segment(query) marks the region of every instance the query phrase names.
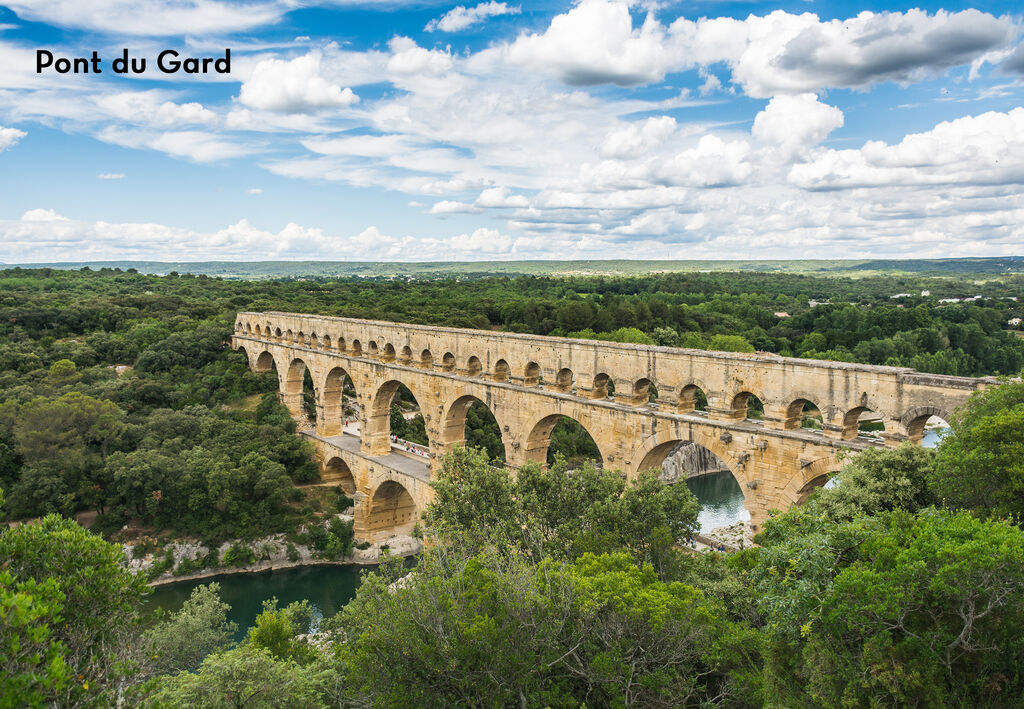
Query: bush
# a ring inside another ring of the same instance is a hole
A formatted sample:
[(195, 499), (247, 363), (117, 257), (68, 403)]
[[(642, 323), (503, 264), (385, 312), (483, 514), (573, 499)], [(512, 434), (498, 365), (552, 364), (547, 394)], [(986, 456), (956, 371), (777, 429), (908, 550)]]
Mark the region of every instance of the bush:
[(210, 568), (218, 566), (220, 562), (219, 551), (215, 546), (210, 548), (210, 549), (203, 559), (203, 566), (206, 568)]
[(224, 554), (224, 564), (228, 566), (237, 567), (241, 567), (249, 565), (255, 562), (255, 554), (249, 546), (242, 542), (237, 542), (228, 548)]
[(290, 562), (295, 563), (300, 560), (301, 556), (295, 545), (289, 542), (286, 547), (286, 551), (287, 557)]

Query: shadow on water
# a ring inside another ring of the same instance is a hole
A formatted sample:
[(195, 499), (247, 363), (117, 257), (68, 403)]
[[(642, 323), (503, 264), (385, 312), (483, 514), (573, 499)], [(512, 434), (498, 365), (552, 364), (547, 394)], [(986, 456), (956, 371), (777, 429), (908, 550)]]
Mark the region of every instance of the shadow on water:
[(264, 600), (277, 597), (279, 607), (308, 598), (314, 611), (310, 630), (315, 630), (322, 618), (333, 615), (352, 599), (360, 582), (361, 567), (347, 566), (307, 566), (268, 572), (234, 574), (169, 584), (155, 588), (147, 601), (147, 611), (159, 607), (169, 611), (178, 611), (197, 586), (214, 582), (220, 583), (222, 600), (230, 605), (229, 619), (239, 625), (235, 640), (242, 640), (261, 611)]
[(739, 521), (746, 521), (750, 519), (749, 511), (745, 510), (743, 492), (731, 472), (723, 471), (690, 478), (685, 481), (687, 486), (701, 504), (698, 521), (701, 532), (708, 532), (715, 528), (730, 525)]

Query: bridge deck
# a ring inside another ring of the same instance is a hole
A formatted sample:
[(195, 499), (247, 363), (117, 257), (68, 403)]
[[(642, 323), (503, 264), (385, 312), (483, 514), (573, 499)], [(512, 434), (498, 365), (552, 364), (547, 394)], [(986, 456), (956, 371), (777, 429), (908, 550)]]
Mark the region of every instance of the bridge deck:
[(428, 483), (430, 479), (429, 461), (421, 456), (401, 451), (399, 444), (393, 444), (393, 452), (383, 456), (366, 456), (361, 451), (361, 442), (359, 436), (348, 432), (336, 436), (326, 437), (318, 435), (315, 431), (303, 431), (302, 435), (327, 443), (335, 447), (403, 474)]

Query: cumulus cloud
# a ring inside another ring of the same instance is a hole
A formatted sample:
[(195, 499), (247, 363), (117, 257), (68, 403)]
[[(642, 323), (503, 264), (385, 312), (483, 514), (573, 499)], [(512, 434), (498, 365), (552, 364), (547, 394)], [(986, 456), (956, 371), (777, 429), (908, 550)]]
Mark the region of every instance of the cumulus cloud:
[(634, 122), (612, 131), (605, 137), (598, 149), (600, 156), (608, 158), (624, 158), (643, 154), (662, 145), (676, 130), (677, 126), (675, 119), (669, 116), (650, 117), (642, 122)]
[(705, 66), (724, 61), (731, 69), (733, 82), (740, 84), (748, 95), (765, 98), (782, 93), (802, 93), (828, 88), (862, 88), (888, 80), (906, 83), (954, 66), (964, 65), (1006, 45), (1015, 35), (1015, 27), (1010, 16), (997, 17), (972, 9), (953, 13), (941, 10), (932, 15), (915, 8), (904, 13), (894, 12), (874, 13), (865, 11), (852, 18), (822, 21), (811, 12), (797, 15), (778, 10), (765, 16), (750, 16), (742, 21), (730, 18), (704, 18), (693, 22), (682, 17), (671, 25), (670, 36), (695, 63)]
[(1, 152), (11, 147), (27, 134), (26, 133), (17, 129), (0, 126), (0, 152)]
[(312, 52), (291, 60), (268, 58), (257, 63), (250, 76), (242, 85), (238, 99), (243, 104), (252, 108), (270, 111), (290, 113), (313, 111), (329, 108), (343, 108), (351, 106), (359, 101), (359, 97), (348, 87), (343, 89), (327, 80), (321, 73), (321, 52)]
[(501, 186), (486, 189), (482, 191), (474, 203), (475, 207), (488, 208), (506, 208), (510, 207), (519, 208), (528, 206), (528, 201), (526, 197), (522, 195), (515, 195), (511, 193), (508, 187)]
[(108, 115), (126, 122), (166, 127), (179, 126), (183, 124), (211, 124), (217, 121), (217, 115), (196, 102), (180, 104), (166, 99), (166, 93), (158, 90), (122, 92), (97, 96), (96, 104)]
[(1020, 43), (1000, 64), (1000, 68), (1004, 71), (1008, 72), (1024, 74), (1024, 43)]
[(639, 28), (634, 28), (630, 10), (630, 3), (624, 0), (583, 0), (568, 12), (555, 17), (545, 32), (521, 36), (507, 48), (511, 62), (552, 72), (565, 82), (574, 85), (587, 85), (610, 83), (626, 86), (648, 83), (661, 79), (669, 68), (683, 64), (682, 56), (666, 42), (665, 27), (650, 14)]
[(440, 31), (447, 32), (458, 32), (485, 21), (490, 17), (519, 14), (522, 9), (518, 6), (511, 6), (504, 2), (496, 2), (492, 1), (479, 4), (474, 7), (457, 6), (442, 16), (427, 23), (424, 30), (428, 32)]
[(870, 141), (858, 150), (827, 150), (808, 163), (794, 165), (789, 174), (790, 182), (805, 189), (822, 190), (875, 187), (955, 185), (996, 185), (1024, 183), (1024, 108), (1018, 107), (1006, 113), (991, 112), (940, 123), (931, 130), (906, 136), (899, 143), (892, 145), (879, 141)]
[(752, 135), (760, 141), (779, 147), (787, 157), (798, 154), (820, 143), (834, 130), (842, 126), (844, 122), (843, 112), (836, 107), (820, 102), (816, 95), (808, 93), (790, 96), (778, 96), (771, 99), (765, 109), (758, 113), (753, 122)]
[(287, 5), (272, 1), (251, 0), (244, 3), (223, 2), (216, 0), (150, 0), (144, 3), (133, 0), (77, 0), (71, 3), (60, 0), (5, 0), (5, 5), (23, 19), (44, 22), (52, 25), (101, 31), (116, 35), (165, 36), (214, 33), (243, 30), (274, 22), (286, 11)]

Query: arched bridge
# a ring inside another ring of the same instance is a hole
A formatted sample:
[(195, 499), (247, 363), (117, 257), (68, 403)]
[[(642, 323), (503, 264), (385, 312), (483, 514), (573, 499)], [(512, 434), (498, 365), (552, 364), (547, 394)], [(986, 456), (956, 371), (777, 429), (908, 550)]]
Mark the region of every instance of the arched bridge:
[[(993, 380), (923, 374), (910, 369), (748, 354), (716, 352), (274, 312), (239, 312), (231, 345), (244, 353), (255, 371), (277, 370), (282, 400), (296, 416), (303, 412), (303, 381), (307, 368), (312, 378), (316, 407), (316, 430), (307, 432), (317, 443), (327, 479), (336, 479), (356, 494), (356, 535), (371, 539), (409, 530), (430, 498), (429, 478), (448, 449), (464, 442), (466, 414), (474, 401), (484, 402), (498, 422), (508, 464), (516, 468), (529, 461), (545, 462), (553, 426), (564, 415), (582, 424), (595, 440), (606, 468), (623, 470), (629, 476), (660, 465), (676, 444), (688, 440), (709, 449), (729, 467), (739, 483), (755, 529), (772, 509), (783, 510), (798, 502), (842, 465), (843, 451), (920, 440), (929, 416), (948, 419), (953, 409)], [(423, 414), (430, 446), (420, 452), (393, 445), (390, 428), (390, 406), (400, 383), (414, 393)], [(345, 423), (342, 390), (347, 374), (354, 386), (358, 415)], [(858, 428), (867, 415), (880, 430), (873, 439), (858, 435)], [(763, 405), (763, 418), (748, 419), (748, 404), (755, 396)], [(821, 412), (818, 429), (801, 427), (808, 411)]]

